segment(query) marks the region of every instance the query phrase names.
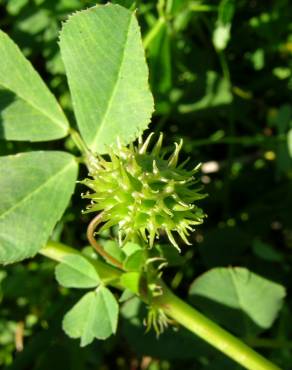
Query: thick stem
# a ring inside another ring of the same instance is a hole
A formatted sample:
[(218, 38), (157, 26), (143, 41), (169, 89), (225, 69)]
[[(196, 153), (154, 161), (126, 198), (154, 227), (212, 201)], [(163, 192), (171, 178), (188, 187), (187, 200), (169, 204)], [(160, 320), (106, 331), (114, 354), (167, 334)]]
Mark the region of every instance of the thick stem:
[[(180, 324), (222, 352), (247, 369), (254, 370), (282, 370), (249, 347), (244, 343), (226, 331), (176, 296), (163, 284), (163, 294), (152, 301), (152, 303), (163, 309), (166, 314)], [(123, 272), (116, 269), (99, 260), (90, 260), (98, 272), (101, 279), (108, 281), (109, 284), (120, 289), (126, 289), (118, 282)], [(39, 252), (43, 255), (61, 263), (65, 256), (73, 254), (80, 254), (80, 252), (63, 244), (55, 242), (50, 242)]]
[[(62, 262), (66, 256), (73, 255), (79, 255), (82, 253), (77, 250), (61, 243), (57, 242), (49, 241), (46, 246), (42, 248), (39, 252), (40, 254), (58, 262)], [(90, 259), (90, 261), (96, 269), (100, 277), (104, 281), (113, 281), (119, 279), (121, 275), (121, 271), (118, 270), (99, 260)], [(117, 287), (116, 283), (113, 285)]]
[(155, 303), (162, 308), (167, 315), (174, 319), (180, 324), (222, 352), (247, 369), (254, 370), (279, 370), (281, 369), (263, 357), (243, 342), (226, 331), (192, 307), (177, 297), (164, 285), (164, 292), (162, 296), (156, 298)]

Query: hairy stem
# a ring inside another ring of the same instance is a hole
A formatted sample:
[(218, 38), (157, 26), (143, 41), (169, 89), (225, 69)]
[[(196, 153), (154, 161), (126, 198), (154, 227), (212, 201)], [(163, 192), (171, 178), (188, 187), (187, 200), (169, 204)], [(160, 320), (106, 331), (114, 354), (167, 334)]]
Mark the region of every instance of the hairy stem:
[[(163, 283), (163, 294), (152, 301), (156, 306), (162, 308), (167, 315), (192, 332), (247, 369), (254, 370), (281, 370), (281, 369), (263, 357), (243, 342), (226, 331), (192, 307), (183, 301), (175, 295)], [(111, 285), (120, 289), (126, 289), (118, 282), (123, 272), (99, 260), (91, 260), (92, 264), (97, 270), (101, 278), (107, 280)], [(76, 250), (63, 244), (54, 242), (50, 242), (39, 252), (43, 255), (61, 263), (66, 255), (75, 254), (81, 254)]]

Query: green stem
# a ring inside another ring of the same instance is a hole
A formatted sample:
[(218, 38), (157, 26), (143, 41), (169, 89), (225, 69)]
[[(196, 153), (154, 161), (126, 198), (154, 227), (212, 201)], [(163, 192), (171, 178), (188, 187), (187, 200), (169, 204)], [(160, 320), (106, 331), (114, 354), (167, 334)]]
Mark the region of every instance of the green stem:
[(146, 35), (143, 40), (143, 45), (145, 50), (146, 50), (159, 33), (162, 28), (166, 22), (166, 21), (165, 17), (159, 17), (155, 24)]
[(86, 154), (88, 153), (88, 149), (86, 145), (83, 141), (78, 132), (75, 130), (71, 128), (70, 129), (69, 133), (74, 143), (81, 153), (85, 155)]
[(281, 369), (263, 357), (243, 342), (235, 337), (207, 318), (195, 309), (187, 304), (175, 295), (166, 287), (164, 287), (164, 294), (156, 299), (155, 303), (161, 307), (167, 315), (176, 320), (180, 324), (222, 352), (247, 369), (254, 370), (279, 370)]
[[(73, 255), (79, 255), (82, 253), (77, 250), (61, 243), (52, 241), (49, 241), (46, 246), (42, 248), (39, 252), (42, 255), (58, 262), (62, 262), (66, 256)], [(112, 267), (98, 259), (90, 259), (90, 261), (96, 269), (101, 279), (106, 282), (109, 281), (117, 281), (121, 275), (121, 271), (113, 267)], [(113, 284), (116, 287), (121, 288), (120, 284)], [(83, 258), (85, 256), (82, 254)]]
[[(226, 58), (224, 51), (217, 51), (217, 53), (220, 63), (223, 74), (224, 77), (229, 84), (230, 90), (231, 88), (231, 80), (229, 67)], [(232, 91), (231, 92), (232, 94)]]
[[(270, 362), (240, 340), (235, 337), (210, 320), (195, 309), (176, 296), (163, 284), (163, 294), (152, 301), (155, 305), (163, 309), (166, 314), (180, 324), (222, 352), (247, 369), (254, 370), (282, 370)], [(67, 255), (80, 255), (80, 252), (70, 247), (58, 242), (49, 242), (39, 253), (61, 263)], [(106, 280), (111, 285), (120, 289), (125, 289), (119, 282), (122, 272), (107, 264), (99, 260), (89, 259), (97, 270), (102, 280)]]

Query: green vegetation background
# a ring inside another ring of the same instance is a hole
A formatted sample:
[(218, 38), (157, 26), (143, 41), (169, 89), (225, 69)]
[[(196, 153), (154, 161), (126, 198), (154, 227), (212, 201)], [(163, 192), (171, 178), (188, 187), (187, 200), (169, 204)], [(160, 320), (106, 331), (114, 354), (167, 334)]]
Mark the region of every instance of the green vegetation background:
[[(185, 247), (180, 258), (175, 258), (174, 266), (167, 269), (164, 277), (180, 297), (187, 297), (188, 288), (194, 279), (205, 271), (218, 266), (243, 266), (290, 289), (292, 273), (292, 106), (291, 102), (292, 90), (292, 4), (287, 0), (268, 1), (252, 0), (228, 0), (216, 1), (176, 0), (152, 1), (136, 1), (137, 14), (143, 33), (150, 73), (150, 85), (156, 101), (156, 111), (150, 130), (165, 132), (166, 142), (169, 146), (180, 137), (184, 138), (184, 157), (190, 156), (192, 163), (202, 162), (202, 180), (209, 195), (201, 204), (209, 217), (193, 236), (194, 247)], [(75, 301), (78, 294), (59, 287), (54, 279), (54, 263), (38, 258), (0, 270), (0, 367), (17, 370), (25, 369), (38, 370), (147, 369), (151, 370), (186, 369), (241, 369), (232, 362), (186, 332), (170, 329), (157, 340), (154, 334), (144, 334), (142, 322), (144, 308), (136, 304), (125, 304), (117, 335), (106, 342), (96, 342), (81, 350), (78, 343), (66, 337), (61, 328), (61, 317)], [(61, 22), (71, 13), (95, 4), (95, 2), (78, 0), (0, 0), (0, 26), (20, 47), (56, 95), (70, 118), (74, 123), (67, 85), (57, 43)], [(288, 295), (285, 305), (273, 327), (262, 334), (262, 338), (279, 338), (287, 344), (280, 346), (276, 339), (270, 343), (269, 348), (260, 348), (263, 354), (286, 369), (292, 369), (292, 325), (291, 300)], [(81, 249), (86, 245), (85, 231), (89, 219), (79, 212), (84, 206), (78, 195), (83, 189), (77, 185), (77, 191), (62, 221), (55, 229), (54, 238)], [(73, 144), (68, 140), (42, 144), (12, 143), (0, 142), (0, 155), (40, 148), (58, 149), (64, 147), (73, 151)], [(208, 315), (224, 325), (235, 313), (226, 307), (220, 309), (210, 302), (203, 302), (201, 307)], [(234, 320), (231, 329), (236, 335), (247, 337), (251, 332), (239, 323), (244, 317)], [(131, 7), (134, 1), (120, 0), (120, 4)], [(22, 331), (24, 336), (24, 349), (20, 350)]]

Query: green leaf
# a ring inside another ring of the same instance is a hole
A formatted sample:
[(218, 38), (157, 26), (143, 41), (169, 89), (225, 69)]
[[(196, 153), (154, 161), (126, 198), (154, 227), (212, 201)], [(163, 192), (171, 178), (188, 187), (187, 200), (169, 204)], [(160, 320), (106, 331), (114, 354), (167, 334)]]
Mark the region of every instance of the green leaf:
[(253, 68), (258, 71), (259, 71), (263, 69), (265, 65), (265, 53), (263, 48), (259, 48), (254, 51), (256, 52), (251, 53), (250, 58), (253, 65)]
[(93, 265), (89, 262), (86, 258), (79, 255), (67, 255), (63, 260), (56, 268), (55, 271), (56, 278), (59, 284), (65, 287), (72, 288), (91, 288), (95, 287), (99, 284), (100, 280), (97, 272)]
[(227, 24), (228, 25), (218, 24), (214, 31), (213, 36), (213, 43), (217, 50), (224, 50), (226, 47), (230, 38), (230, 29), (231, 25)]
[(229, 41), (230, 37), (231, 23), (234, 15), (235, 9), (235, 0), (221, 0), (219, 7), (218, 17), (214, 31), (213, 36), (213, 42), (216, 49), (220, 51), (225, 49)]
[(233, 18), (235, 10), (235, 6), (236, 4), (235, 0), (221, 0), (220, 2), (218, 14), (218, 19), (220, 22), (220, 23), (225, 25), (230, 24)]
[(120, 279), (122, 285), (130, 291), (138, 295), (139, 295), (140, 279), (141, 276), (139, 272), (129, 272), (122, 274), (122, 275)]
[(92, 342), (94, 338), (101, 339), (105, 339), (116, 332), (118, 317), (118, 304), (114, 296), (106, 287), (100, 286), (96, 291), (85, 294), (69, 312), (65, 316), (63, 322), (63, 328), (67, 335), (72, 338), (80, 338), (82, 347), (87, 345)]
[[(190, 288), (190, 293), (192, 301), (212, 317), (216, 319), (216, 315), (221, 312), (221, 307), (229, 308), (230, 314), (229, 316), (226, 310), (219, 319), (222, 323), (233, 328), (234, 324), (230, 325), (232, 316), (237, 326), (239, 320), (246, 324), (246, 318), (248, 318), (259, 327), (265, 329), (270, 327), (277, 316), (279, 311), (282, 306), (285, 295), (285, 291), (284, 287), (255, 274), (244, 268), (215, 268), (200, 276), (194, 281)], [(233, 316), (236, 311), (237, 315)]]
[(284, 258), (283, 254), (273, 248), (273, 246), (264, 242), (263, 242), (259, 239), (254, 239), (252, 245), (252, 249), (255, 255), (264, 260), (272, 262), (283, 262)]
[[(168, 23), (166, 21), (161, 27), (159, 31), (154, 38), (150, 38), (151, 40), (149, 44), (149, 39), (146, 34), (144, 40), (144, 44), (147, 49), (147, 59), (148, 59), (151, 72), (150, 81), (152, 85), (159, 97), (156, 101), (156, 110), (163, 111), (163, 109), (168, 109), (172, 104), (171, 100), (166, 98), (162, 99), (160, 97), (167, 97), (174, 84), (173, 81), (173, 64), (175, 60), (172, 54), (173, 50), (172, 45), (172, 35), (169, 31)], [(148, 36), (152, 36), (152, 29), (151, 27)]]
[(125, 255), (122, 249), (116, 241), (112, 240), (107, 240), (102, 242), (101, 242), (103, 249), (113, 257), (120, 262), (121, 262), (125, 259)]
[(0, 108), (1, 112), (0, 129), (0, 137), (10, 140), (18, 140), (41, 141), (51, 140), (61, 138), (68, 134), (68, 122), (63, 112), (54, 97), (38, 74), (33, 68), (29, 61), (23, 55), (17, 46), (4, 32), (0, 31)]
[(119, 299), (119, 302), (122, 303), (128, 301), (128, 300), (133, 298), (134, 296), (135, 298), (135, 295), (131, 290), (127, 289), (125, 289), (122, 293)]
[(122, 143), (126, 144), (131, 142), (139, 136), (148, 125), (153, 109), (153, 99), (148, 84), (148, 72), (143, 49), (139, 27), (134, 13), (118, 5), (108, 4), (104, 6), (97, 6), (74, 14), (64, 25), (60, 35), (60, 44), (62, 57), (64, 62), (73, 102), (74, 109), (81, 135), (90, 149), (95, 152), (103, 153), (107, 151), (109, 145), (116, 144), (118, 136)]
[(27, 4), (29, 0), (12, 0), (7, 3), (7, 10), (10, 14), (14, 15), (18, 14), (22, 7), (23, 7)]
[(137, 250), (127, 257), (124, 262), (123, 265), (126, 271), (140, 271), (142, 267), (144, 264), (145, 257), (144, 256), (144, 251), (142, 250)]
[(138, 244), (131, 242), (127, 242), (122, 248), (123, 252), (127, 255), (125, 256), (130, 256), (132, 254), (137, 251), (142, 250), (141, 246)]
[(63, 152), (46, 151), (22, 153), (15, 155), (0, 157), (0, 263), (12, 263), (35, 255), (39, 249), (44, 246), (51, 234), (56, 223), (61, 217), (68, 203), (74, 189), (77, 173), (77, 162), (73, 156)]

